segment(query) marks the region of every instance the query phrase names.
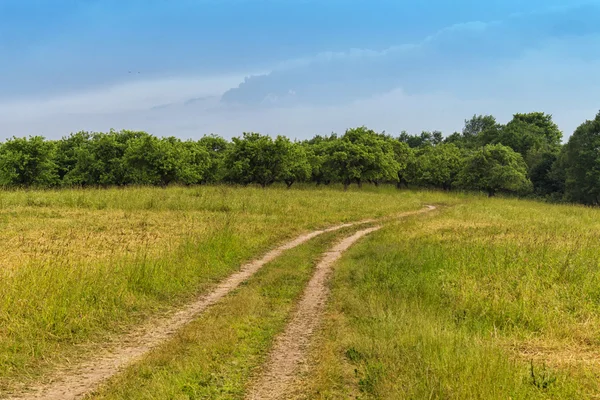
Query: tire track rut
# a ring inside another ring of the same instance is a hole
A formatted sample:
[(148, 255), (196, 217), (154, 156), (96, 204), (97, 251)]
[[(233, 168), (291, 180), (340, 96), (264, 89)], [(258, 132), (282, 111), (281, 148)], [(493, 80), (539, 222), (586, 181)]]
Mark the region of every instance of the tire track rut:
[[(278, 257), (284, 252), (303, 244), (320, 235), (351, 227), (377, 222), (371, 218), (357, 222), (342, 224), (302, 235), (266, 253), (262, 258), (243, 265), (239, 271), (232, 274), (216, 286), (213, 290), (168, 316), (153, 319), (116, 340), (105, 345), (105, 349), (91, 358), (54, 372), (46, 382), (38, 384), (32, 387), (20, 388), (13, 392), (0, 397), (9, 400), (73, 400), (80, 399), (96, 390), (100, 385), (151, 351), (171, 338), (182, 328), (194, 320), (211, 306), (217, 303), (251, 277), (264, 266)], [(307, 315), (300, 306), (297, 313), (305, 323), (292, 326), (292, 334), (302, 338), (303, 345), (297, 349), (290, 361), (295, 360), (292, 364), (287, 363), (286, 371), (292, 366), (296, 366), (304, 357), (305, 344), (316, 326), (316, 322), (309, 323), (308, 332), (305, 328), (306, 322), (314, 318), (318, 320), (326, 299), (326, 293), (316, 295), (309, 303), (316, 302), (316, 308), (310, 308)], [(339, 257), (344, 249), (341, 243), (326, 255), (324, 261), (330, 260), (328, 266), (314, 273), (319, 276), (316, 282), (310, 282), (306, 292), (311, 292), (325, 285), (326, 276), (330, 265)], [(362, 230), (344, 241), (350, 240), (348, 247), (361, 237), (380, 227)], [(401, 217), (426, 212), (436, 208), (429, 205), (427, 209), (400, 214), (396, 217)], [(294, 339), (290, 341), (284, 337), (284, 343), (293, 344)], [(275, 351), (273, 360), (281, 358)], [(252, 397), (256, 398), (278, 398), (276, 397)]]
[(304, 234), (266, 253), (261, 259), (250, 262), (224, 280), (211, 291), (167, 317), (152, 320), (122, 337), (117, 341), (106, 345), (105, 350), (96, 355), (91, 359), (57, 371), (51, 375), (48, 383), (41, 384), (30, 388), (18, 389), (16, 393), (9, 393), (7, 400), (72, 400), (79, 399), (92, 392), (102, 383), (118, 373), (123, 369), (175, 335), (179, 330), (196, 318), (207, 309), (218, 302), (261, 269), (265, 265), (277, 258), (284, 252), (294, 248), (320, 235), (350, 227), (375, 222), (371, 220), (363, 220), (355, 223), (348, 223)]
[[(329, 292), (327, 282), (334, 263), (341, 257), (343, 253), (364, 236), (381, 229), (381, 225), (361, 230), (345, 238), (323, 255), (297, 306), (295, 313), (282, 334), (277, 337), (268, 359), (259, 378), (252, 384), (245, 399), (252, 400), (285, 399), (294, 384), (299, 371), (306, 362), (311, 339), (321, 320), (324, 313)], [(423, 210), (401, 214), (399, 218), (431, 211), (435, 209), (432, 205)]]

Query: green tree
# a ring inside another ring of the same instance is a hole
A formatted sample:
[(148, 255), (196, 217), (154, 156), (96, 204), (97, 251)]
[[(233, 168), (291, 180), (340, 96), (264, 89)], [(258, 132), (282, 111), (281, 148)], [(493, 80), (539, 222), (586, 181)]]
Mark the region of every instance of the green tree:
[(415, 156), (414, 151), (408, 144), (402, 141), (398, 140), (392, 140), (391, 142), (393, 149), (394, 154), (394, 158), (397, 164), (397, 185), (398, 189), (402, 185), (408, 186), (409, 181), (408, 172), (409, 166), (412, 162)]
[(364, 127), (362, 127), (347, 130), (340, 140), (332, 141), (329, 146), (329, 155), (327, 161), (330, 169), (336, 171), (336, 175), (346, 188), (355, 181), (360, 187), (364, 181), (370, 181), (376, 184), (387, 181), (397, 182), (398, 178), (399, 165), (395, 158), (394, 148), (390, 139)]
[(578, 202), (589, 205), (600, 205), (600, 111), (596, 116), (594, 120), (588, 120), (578, 127), (570, 138), (566, 146), (564, 163), (565, 173), (565, 195), (567, 200)]
[(62, 184), (68, 186), (80, 183), (71, 181), (72, 171), (74, 171), (81, 156), (81, 153), (85, 151), (89, 153), (89, 149), (91, 136), (88, 132), (81, 131), (62, 138), (56, 144), (57, 149), (56, 154), (56, 161), (58, 168), (58, 174)]
[(126, 176), (125, 181), (132, 184), (157, 185), (166, 186), (173, 183), (187, 184), (187, 185), (200, 183), (204, 178), (205, 173), (210, 165), (209, 153), (197, 142), (190, 141), (182, 142), (179, 138), (171, 137), (159, 139), (150, 135), (142, 135), (128, 141), (127, 148), (122, 159), (126, 169)]
[[(524, 114), (515, 114), (510, 122), (504, 126), (499, 126), (492, 135), (488, 129), (487, 134), (482, 135), (481, 145), (492, 144), (502, 144), (511, 148), (522, 155), (530, 167), (537, 161), (541, 160), (541, 154), (546, 153), (557, 154), (560, 149), (561, 144), (562, 134), (558, 127), (552, 120), (552, 116), (541, 112), (535, 112)], [(533, 155), (533, 159), (529, 162), (530, 155)]]
[(552, 188), (546, 196), (551, 199), (557, 201), (561, 201), (565, 199), (565, 192), (567, 157), (567, 147), (565, 144), (561, 149), (550, 169), (550, 170), (547, 174), (548, 179), (553, 183)]
[(494, 138), (497, 136), (500, 126), (497, 122), (495, 117), (491, 115), (475, 115), (470, 119), (465, 121), (465, 123), (460, 140), (455, 140), (459, 138), (454, 138), (457, 145), (467, 148), (473, 148), (486, 145), (494, 142)]
[(305, 147), (299, 143), (290, 141), (289, 139), (280, 136), (275, 141), (275, 143), (282, 153), (283, 157), (281, 168), (276, 180), (285, 182), (289, 189), (295, 182), (304, 182), (310, 179), (312, 171), (308, 156)]
[(207, 135), (209, 136), (204, 136), (197, 142), (208, 152), (210, 159), (210, 164), (205, 173), (205, 182), (214, 183), (222, 181), (225, 175), (224, 166), (223, 164), (225, 156), (230, 145), (228, 141), (221, 137), (216, 135)]
[(464, 144), (464, 139), (462, 134), (458, 132), (454, 132), (454, 133), (446, 137), (443, 141), (443, 143), (448, 144), (453, 144), (461, 148), (466, 147)]
[(91, 148), (90, 146), (91, 159), (82, 159), (80, 165), (82, 169), (76, 168), (81, 180), (87, 184), (107, 186), (112, 185), (123, 185), (127, 183), (126, 176), (126, 168), (123, 161), (123, 157), (127, 148), (128, 141), (148, 134), (141, 132), (137, 133), (126, 131), (117, 132), (112, 130), (107, 133), (95, 133), (92, 135)]
[(506, 125), (521, 123), (537, 127), (540, 131), (543, 138), (542, 143), (549, 150), (556, 150), (560, 147), (563, 135), (562, 132), (552, 119), (552, 115), (541, 112), (534, 112), (530, 113), (526, 113), (522, 114), (518, 113), (513, 115), (513, 120)]
[(161, 146), (159, 139), (150, 135), (141, 135), (128, 141), (127, 146), (123, 154), (122, 163), (125, 174), (123, 182), (127, 184), (148, 185), (157, 185), (160, 181), (160, 174), (158, 170), (164, 156), (163, 151), (169, 151), (166, 147)]
[(334, 167), (329, 158), (333, 151), (336, 141), (340, 140), (335, 133), (329, 136), (324, 136), (318, 135), (309, 140), (303, 142), (302, 144), (305, 149), (311, 169), (311, 179), (318, 185), (331, 183), (339, 180), (336, 169)]
[(521, 155), (510, 148), (497, 143), (496, 145), (487, 145), (473, 152), (465, 161), (464, 167), (460, 173), (458, 179), (459, 184), (463, 187), (487, 192), (490, 197), (494, 196), (498, 191), (504, 191), (524, 193), (531, 189), (531, 183), (527, 177), (527, 167)]
[(431, 141), (434, 146), (436, 146), (442, 143), (444, 139), (443, 134), (441, 131), (436, 131), (438, 130), (431, 132), (432, 137)]
[(55, 160), (56, 150), (56, 146), (54, 142), (46, 141), (40, 135), (27, 138), (20, 138), (14, 137), (6, 141), (0, 148), (0, 185), (5, 186), (32, 187), (50, 187), (59, 184), (58, 166)]
[(555, 190), (558, 183), (551, 175), (552, 165), (557, 159), (561, 146), (562, 133), (556, 124), (552, 121), (552, 116), (541, 112), (533, 112), (524, 114), (515, 114), (510, 122), (500, 130), (498, 136), (494, 139), (494, 143), (500, 143), (510, 147), (523, 156), (528, 166), (528, 172), (536, 194), (546, 196)]
[(424, 131), (419, 135), (411, 135), (406, 132), (407, 131), (403, 131), (398, 138), (399, 141), (406, 143), (409, 147), (414, 148), (418, 148), (428, 146), (434, 146), (439, 144), (443, 142), (443, 136), (442, 132), (438, 131), (428, 132), (430, 131)]
[(431, 186), (450, 191), (462, 168), (463, 162), (463, 156), (459, 148), (453, 144), (442, 144), (438, 146), (423, 148), (418, 151), (412, 173), (412, 181), (423, 186)]
[(263, 187), (270, 185), (277, 181), (282, 175), (286, 155), (282, 150), (283, 138), (278, 137), (275, 141), (269, 136), (256, 133), (244, 133), (241, 138), (233, 138), (233, 144), (225, 156), (224, 163), (227, 173), (226, 180), (233, 183), (246, 184), (255, 183), (259, 184)]
[(548, 151), (541, 150), (530, 152), (526, 161), (528, 165), (528, 174), (533, 186), (534, 194), (544, 197), (550, 197), (557, 199), (564, 194), (564, 184), (565, 178), (562, 163), (562, 150), (558, 150)]
[(130, 141), (150, 136), (149, 133), (125, 130), (121, 131), (110, 130), (108, 133), (94, 132), (89, 139), (74, 149), (76, 164), (65, 174), (64, 183), (70, 185), (99, 185), (103, 186), (118, 185), (125, 185), (131, 182), (131, 173), (127, 172), (128, 167), (124, 159)]
[[(203, 183), (207, 181), (207, 175), (213, 173), (214, 161), (209, 153), (203, 145), (194, 141), (188, 140), (179, 143), (178, 147), (179, 151), (174, 155), (182, 160), (177, 171), (177, 182), (183, 184), (187, 185)], [(221, 172), (220, 171), (218, 176), (221, 176)], [(209, 178), (214, 180), (214, 177)]]

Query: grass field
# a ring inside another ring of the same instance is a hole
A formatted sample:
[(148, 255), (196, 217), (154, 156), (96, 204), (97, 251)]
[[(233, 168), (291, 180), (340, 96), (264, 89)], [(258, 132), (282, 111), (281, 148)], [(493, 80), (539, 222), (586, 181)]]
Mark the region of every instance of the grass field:
[[(17, 383), (36, 381), (55, 366), (74, 361), (109, 339), (206, 291), (245, 262), (297, 234), (341, 222), (387, 217), (432, 203), (439, 207), (432, 215), (384, 220), (384, 228), (357, 243), (333, 269), (329, 307), (310, 354), (310, 367), (290, 398), (305, 399), (538, 399), (583, 399), (600, 397), (600, 210), (519, 200), (430, 192), (399, 191), (390, 187), (344, 190), (301, 186), (292, 190), (218, 187), (150, 189), (0, 192), (0, 324), (0, 394)], [(264, 361), (276, 334), (282, 330), (321, 253), (340, 237), (356, 229), (352, 228), (321, 236), (283, 255), (177, 335), (96, 393), (96, 399), (184, 399), (241, 398)]]
[(547, 399), (576, 399), (599, 398), (600, 388), (600, 210), (566, 206), (555, 206), (525, 201), (494, 199), (480, 199), (442, 210), (434, 219), (421, 219), (390, 225), (351, 249), (337, 270), (332, 283), (332, 299), (322, 332), (312, 355), (313, 368), (297, 398), (318, 399), (360, 398), (365, 399)]
[(193, 188), (139, 188), (100, 190), (32, 191), (0, 192), (0, 307), (0, 394), (15, 383), (38, 380), (40, 374), (58, 365), (72, 362), (77, 356), (93, 350), (94, 346), (152, 316), (165, 311), (208, 289), (248, 260), (300, 232), (344, 222), (384, 216), (421, 207), (423, 202), (443, 198), (438, 194), (399, 192), (391, 188), (344, 192), (338, 188), (297, 188), (293, 190), (219, 187)]
[(346, 230), (322, 236), (284, 255), (261, 270), (254, 279), (225, 301), (212, 309), (182, 331), (175, 340), (169, 342), (113, 381), (91, 399), (165, 399), (174, 398), (203, 399), (242, 399), (246, 385), (252, 374), (263, 363), (276, 333), (282, 331), (289, 314), (307, 282), (320, 256), (330, 245), (332, 241), (349, 231)]

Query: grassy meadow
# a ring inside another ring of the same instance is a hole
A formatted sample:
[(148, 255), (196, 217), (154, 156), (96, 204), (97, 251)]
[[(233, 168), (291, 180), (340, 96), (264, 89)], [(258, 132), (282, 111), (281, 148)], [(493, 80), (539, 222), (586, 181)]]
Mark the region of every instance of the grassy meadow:
[(435, 218), (414, 218), (393, 224), (368, 237), (349, 251), (337, 268), (332, 281), (332, 296), (326, 319), (312, 354), (312, 367), (294, 398), (315, 399), (361, 398), (365, 399), (592, 399), (600, 396), (600, 210), (574, 206), (559, 206), (519, 200), (480, 199), (441, 209)]
[[(361, 240), (342, 257), (331, 278), (331, 297), (325, 317), (311, 350), (310, 365), (290, 399), (590, 399), (600, 396), (600, 210), (578, 206), (544, 204), (539, 202), (368, 186), (344, 191), (339, 187), (249, 188), (209, 187), (128, 189), (0, 192), (0, 340), (0, 397), (16, 384), (38, 381), (56, 366), (73, 362), (109, 339), (210, 289), (214, 284), (266, 250), (301, 233), (343, 222), (382, 217), (384, 228)], [(240, 399), (265, 360), (275, 335), (282, 331), (320, 256), (336, 241), (359, 228), (350, 228), (318, 237), (272, 261), (254, 277), (167, 342), (103, 386), (91, 399)], [(428, 203), (439, 207), (435, 212), (400, 219), (386, 218), (404, 211), (420, 209)]]
[(34, 381), (57, 365), (68, 364), (107, 340), (150, 317), (166, 311), (207, 290), (242, 264), (278, 244), (303, 232), (342, 222), (381, 217), (422, 207), (428, 201), (459, 201), (437, 193), (399, 191), (389, 188), (342, 191), (339, 187), (317, 189), (299, 186), (293, 190), (217, 187), (133, 188), (100, 190), (0, 191), (0, 293), (0, 395), (16, 383)]
[(299, 298), (323, 252), (327, 251), (332, 242), (350, 234), (354, 228), (346, 228), (340, 231), (323, 235), (286, 253), (276, 260), (266, 265), (256, 276), (233, 295), (211, 309), (181, 331), (174, 340), (168, 342), (114, 379), (89, 398), (98, 400), (139, 399), (243, 399), (247, 383), (265, 360), (276, 334), (283, 330), (295, 303)]

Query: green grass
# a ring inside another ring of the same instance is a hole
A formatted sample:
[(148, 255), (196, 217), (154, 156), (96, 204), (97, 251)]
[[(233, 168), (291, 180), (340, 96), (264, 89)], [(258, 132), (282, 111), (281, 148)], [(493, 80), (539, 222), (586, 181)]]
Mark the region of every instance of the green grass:
[[(311, 355), (312, 367), (291, 397), (319, 399), (575, 399), (598, 398), (600, 383), (600, 209), (444, 193), (400, 191), (387, 187), (343, 190), (300, 186), (291, 190), (222, 187), (0, 192), (0, 291), (0, 392), (18, 382), (34, 380), (65, 360), (74, 359), (144, 320), (179, 305), (210, 288), (249, 259), (302, 232), (342, 222), (385, 217), (429, 204), (439, 205), (439, 211), (398, 221), (386, 220), (385, 227), (354, 246), (336, 266), (327, 314)], [(233, 294), (99, 392), (97, 398), (150, 398), (163, 399), (242, 398), (248, 382), (263, 362), (276, 333), (282, 330), (319, 254), (330, 245), (336, 234), (321, 237), (283, 255)]]
[(284, 254), (278, 259), (268, 264), (246, 284), (185, 328), (173, 339), (151, 353), (90, 398), (103, 399), (242, 399), (246, 386), (252, 375), (264, 361), (275, 335), (282, 331), (293, 307), (303, 290), (323, 252), (337, 239), (350, 231), (346, 229), (332, 234), (326, 234)]
[(437, 193), (398, 191), (390, 187), (343, 191), (338, 187), (320, 188), (298, 186), (291, 190), (276, 187), (266, 190), (254, 188), (223, 187), (137, 188), (103, 190), (13, 191), (0, 192), (0, 311), (0, 394), (17, 383), (37, 380), (41, 374), (91, 351), (112, 336), (117, 335), (156, 314), (176, 306), (207, 290), (219, 280), (236, 270), (243, 263), (277, 244), (302, 232), (337, 223), (384, 216), (422, 207), (425, 202), (462, 202), (466, 196), (449, 196)]
[(349, 251), (337, 268), (332, 284), (332, 299), (324, 326), (313, 354), (313, 370), (305, 379), (299, 398), (320, 399), (358, 398), (365, 399), (573, 399), (597, 398), (600, 386), (600, 210), (573, 206), (555, 206), (533, 202), (501, 199), (479, 199), (442, 210), (435, 218), (412, 219), (391, 225), (367, 238)]

